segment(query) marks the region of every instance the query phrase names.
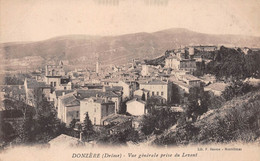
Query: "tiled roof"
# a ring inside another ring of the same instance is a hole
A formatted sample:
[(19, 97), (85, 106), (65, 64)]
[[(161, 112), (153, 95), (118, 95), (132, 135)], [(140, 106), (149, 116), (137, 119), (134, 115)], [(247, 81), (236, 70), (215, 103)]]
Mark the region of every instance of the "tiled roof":
[(61, 76), (61, 79), (70, 79), (70, 77), (66, 76)]
[(177, 78), (175, 77), (171, 77), (169, 80), (173, 82), (174, 84), (185, 87), (185, 88), (189, 88), (191, 87), (187, 84), (181, 81), (177, 80)]
[(118, 95), (111, 91), (104, 92), (101, 90), (92, 90), (88, 89), (90, 90), (77, 90), (77, 94), (80, 94), (77, 96), (81, 99), (87, 98), (94, 97), (97, 95), (100, 97), (118, 97)]
[(141, 83), (140, 81), (140, 84), (155, 85), (165, 85), (168, 83), (160, 80), (152, 80), (147, 82)]
[(143, 89), (138, 89), (144, 92), (149, 92), (149, 90)]
[(136, 98), (133, 99), (125, 103), (128, 104), (132, 102), (137, 101), (143, 104), (146, 104), (146, 102), (136, 97)]
[(174, 56), (170, 56), (167, 58), (165, 59), (175, 59), (179, 60), (179, 59), (175, 54)]
[(177, 80), (173, 80), (172, 82), (177, 85), (187, 88), (190, 88), (191, 86), (187, 84)]
[(55, 93), (56, 97), (62, 96), (62, 95), (64, 91), (66, 95), (67, 94), (73, 92), (75, 90), (55, 90)]
[(124, 115), (117, 114), (113, 114), (111, 115), (110, 115), (106, 117), (105, 116), (102, 120), (102, 122), (105, 121), (112, 123), (111, 122), (117, 123), (121, 123), (127, 121), (133, 117)]
[(123, 90), (123, 87), (121, 86), (105, 86), (106, 91), (119, 91)]
[(76, 106), (80, 106), (80, 101), (76, 99), (73, 100), (66, 105), (67, 107)]
[(96, 83), (91, 84), (89, 83), (88, 85), (88, 83), (83, 86), (86, 87), (89, 89), (102, 89), (103, 85), (98, 83), (99, 84), (94, 84)]
[(196, 80), (200, 80), (200, 79), (194, 76), (189, 74), (186, 74), (182, 76), (188, 80), (192, 81)]
[(120, 80), (120, 78), (119, 77), (115, 77), (113, 78), (103, 79), (100, 81), (105, 82), (119, 82)]
[(45, 77), (52, 78), (61, 78), (63, 76), (56, 76), (48, 75)]
[(27, 83), (27, 88), (31, 89), (34, 88), (40, 88), (51, 87), (48, 85), (44, 82), (37, 82), (36, 80), (32, 79), (26, 79)]
[(75, 92), (71, 92), (73, 93), (69, 93), (65, 95), (60, 97), (62, 103), (66, 106), (76, 106), (80, 105), (80, 104), (76, 97), (75, 96)]
[(185, 62), (194, 61), (195, 61), (195, 59), (183, 59), (179, 61)]
[(228, 84), (224, 83), (214, 83), (212, 84), (211, 84), (205, 87), (205, 89), (209, 89), (217, 91), (224, 91), (226, 86), (228, 86)]
[(49, 144), (54, 145), (59, 145), (63, 144), (64, 146), (64, 144), (71, 145), (77, 145), (82, 142), (77, 138), (73, 137), (63, 134), (59, 135), (59, 136), (55, 138), (50, 141), (49, 140)]
[(88, 100), (93, 100), (94, 102), (102, 104), (109, 103), (115, 103), (109, 100), (106, 101), (105, 98), (95, 97), (90, 97), (92, 98), (85, 99), (83, 100), (90, 101)]

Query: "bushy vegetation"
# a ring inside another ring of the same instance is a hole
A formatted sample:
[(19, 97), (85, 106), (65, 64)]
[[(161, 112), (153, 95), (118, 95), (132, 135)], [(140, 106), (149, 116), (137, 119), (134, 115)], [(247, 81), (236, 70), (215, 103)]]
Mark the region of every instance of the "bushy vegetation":
[(223, 142), (238, 141), (242, 141), (246, 142), (255, 141), (260, 135), (259, 131), (260, 127), (259, 122), (260, 116), (259, 118), (260, 110), (260, 95), (257, 94), (247, 100), (247, 102), (239, 106), (234, 106), (226, 111), (225, 113), (214, 116), (214, 120), (210, 124), (204, 121), (200, 124), (204, 124), (204, 128), (201, 128), (198, 138), (198, 141), (211, 142)]
[(165, 107), (163, 108), (152, 108), (150, 113), (144, 116), (143, 120), (141, 124), (141, 130), (145, 135), (149, 135), (153, 133), (158, 134), (162, 133), (165, 129), (167, 129), (173, 125), (176, 124), (178, 118), (180, 114), (178, 113), (173, 112), (169, 107)]
[(182, 97), (180, 93), (179, 89), (177, 85), (173, 83), (172, 86), (172, 98), (171, 99), (173, 104), (180, 104)]
[[(36, 112), (31, 112), (31, 107), (24, 104), (23, 103), (24, 107), (19, 107), (22, 112), (22, 116), (21, 114), (19, 118), (14, 118), (14, 120), (18, 120), (13, 122), (12, 126), (13, 130), (11, 136), (16, 136), (11, 138), (15, 140), (12, 140), (5, 136), (0, 136), (4, 139), (5, 143), (10, 141), (16, 144), (27, 144), (42, 143), (46, 143), (55, 137), (61, 134), (62, 133), (66, 133), (66, 131), (65, 124), (61, 123), (59, 119), (57, 117), (57, 113), (55, 109), (47, 100), (42, 100), (44, 101), (38, 102), (38, 103)], [(5, 124), (9, 124), (7, 122), (3, 121)], [(3, 119), (7, 118), (5, 115)], [(5, 129), (1, 129), (1, 130), (6, 131)], [(5, 127), (0, 127), (3, 128)]]
[(242, 52), (241, 49), (235, 49), (227, 48), (222, 46), (219, 51), (216, 52), (214, 56), (214, 60), (207, 64), (204, 73), (207, 73), (215, 75), (217, 79), (230, 79), (231, 81), (236, 80), (243, 80), (250, 77), (258, 78), (260, 77), (259, 72), (260, 66), (259, 61), (260, 63), (260, 53), (256, 52), (250, 51), (247, 55)]
[(148, 60), (144, 60), (147, 65), (159, 66), (158, 65), (164, 66), (165, 62), (165, 58), (168, 57), (164, 55), (164, 56), (159, 57), (159, 58)]
[(206, 68), (206, 65), (204, 60), (201, 62), (196, 62), (196, 65), (197, 69), (193, 74), (198, 77), (203, 76), (205, 72)]
[(7, 85), (23, 85), (24, 83), (24, 79), (27, 77), (28, 78), (32, 77), (30, 75), (26, 74), (17, 74), (15, 75), (6, 75), (4, 79), (4, 84)]
[(259, 87), (254, 87), (254, 86), (249, 84), (248, 82), (236, 81), (237, 82), (232, 82), (232, 84), (231, 85), (226, 87), (222, 94), (222, 95), (227, 101), (230, 100), (235, 97), (244, 95), (245, 94), (251, 91), (255, 90), (259, 90)]
[(209, 93), (208, 102), (209, 104), (208, 109), (217, 109), (221, 107), (222, 107), (222, 105), (226, 102), (225, 98), (222, 97), (224, 96), (215, 96), (214, 94), (210, 95)]
[(114, 146), (122, 145), (126, 145), (126, 144), (128, 141), (137, 142), (139, 141), (139, 135), (137, 131), (132, 128), (118, 133), (115, 133), (109, 134), (105, 132), (101, 132), (99, 136), (97, 138), (96, 136), (97, 143), (99, 143), (105, 145), (116, 145)]
[(227, 102), (221, 109), (215, 110), (215, 112), (200, 120), (194, 123), (190, 122), (186, 122), (178, 125), (176, 129), (172, 132), (166, 135), (162, 135), (153, 142), (158, 145), (183, 145), (193, 143), (205, 143), (218, 142), (225, 143), (237, 141), (248, 142), (254, 141), (260, 137), (260, 126), (259, 122), (260, 118), (260, 91), (251, 93), (251, 92), (246, 95), (232, 100)]
[(186, 116), (189, 120), (191, 117), (192, 121), (196, 121), (198, 117), (202, 115), (204, 113), (208, 111), (209, 103), (209, 96), (207, 92), (205, 92), (203, 88), (199, 87), (193, 87), (189, 89), (188, 101), (185, 111)]
[(153, 110), (151, 109), (154, 109), (158, 106), (166, 105), (163, 103), (163, 100), (161, 98), (153, 96), (152, 96), (148, 98), (146, 102), (147, 102), (146, 107), (149, 113)]

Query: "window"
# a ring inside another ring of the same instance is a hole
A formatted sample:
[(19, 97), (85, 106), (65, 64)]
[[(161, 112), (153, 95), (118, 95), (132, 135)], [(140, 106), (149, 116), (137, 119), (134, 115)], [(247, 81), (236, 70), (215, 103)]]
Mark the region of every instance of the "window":
[(66, 90), (66, 87), (64, 87), (64, 90)]
[(53, 86), (53, 82), (51, 82), (51, 88)]
[(165, 95), (163, 94), (165, 93), (161, 92), (161, 96)]
[(56, 87), (56, 82), (54, 82), (54, 87)]
[(76, 111), (76, 117), (79, 117), (79, 111)]
[(96, 117), (94, 117), (94, 125), (96, 125)]
[(154, 96), (154, 92), (152, 92), (152, 96)]
[(158, 97), (159, 93), (157, 90), (157, 95)]

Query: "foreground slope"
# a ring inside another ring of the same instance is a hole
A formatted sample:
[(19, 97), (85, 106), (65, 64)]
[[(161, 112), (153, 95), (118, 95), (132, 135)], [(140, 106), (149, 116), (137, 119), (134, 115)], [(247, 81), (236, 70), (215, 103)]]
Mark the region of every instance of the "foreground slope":
[(259, 141), (260, 135), (260, 90), (255, 92), (251, 92), (243, 96), (235, 98), (230, 101), (226, 102), (221, 108), (215, 110), (211, 110), (201, 116), (200, 120), (199, 120), (194, 123), (184, 123), (180, 124), (175, 128), (166, 132), (153, 141), (154, 144), (159, 145), (170, 145), (174, 146), (176, 145), (199, 144), (217, 143), (242, 142), (254, 142)]

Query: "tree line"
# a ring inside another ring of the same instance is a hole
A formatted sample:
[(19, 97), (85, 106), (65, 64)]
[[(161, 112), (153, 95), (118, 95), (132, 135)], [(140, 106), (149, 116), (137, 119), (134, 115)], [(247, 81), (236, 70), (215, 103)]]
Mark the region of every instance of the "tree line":
[(210, 62), (202, 68), (200, 69), (205, 73), (212, 74), (216, 76), (216, 78), (220, 80), (221, 79), (233, 81), (242, 80), (252, 77), (253, 78), (260, 78), (259, 72), (260, 66), (259, 61), (260, 63), (260, 51), (255, 51), (249, 50), (247, 54), (245, 54), (239, 47), (238, 49), (228, 48), (222, 46), (219, 51), (215, 52), (213, 61)]

